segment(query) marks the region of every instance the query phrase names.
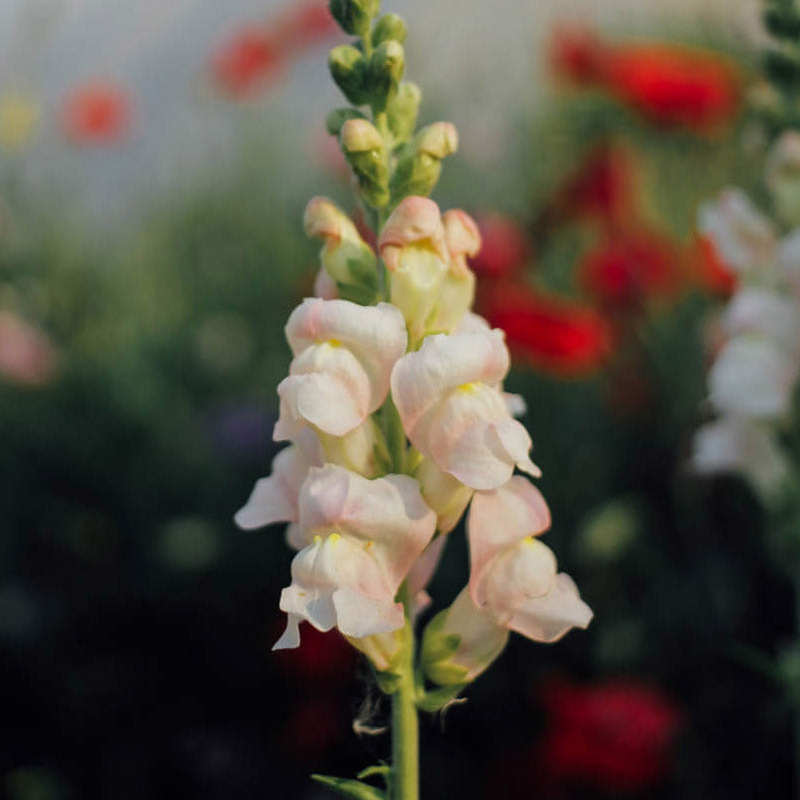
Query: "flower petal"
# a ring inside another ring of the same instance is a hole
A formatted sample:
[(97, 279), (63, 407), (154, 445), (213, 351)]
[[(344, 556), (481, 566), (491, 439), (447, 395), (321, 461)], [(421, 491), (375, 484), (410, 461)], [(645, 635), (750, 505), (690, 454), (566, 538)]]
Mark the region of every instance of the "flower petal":
[(528, 600), (513, 616), (507, 623), (507, 627), (535, 641), (550, 643), (557, 641), (573, 627), (586, 628), (593, 618), (593, 613), (587, 604), (582, 600), (572, 579), (566, 573), (560, 573), (556, 577), (553, 587), (546, 595)]
[(469, 540), (471, 569), (470, 578), (470, 590), (476, 602), (482, 603), (483, 599), (478, 589), (484, 578), (487, 569), (497, 557), (527, 537), (539, 535), (548, 529), (551, 523), (550, 509), (540, 491), (523, 476), (514, 476), (503, 486), (490, 492), (478, 492), (474, 495), (467, 520), (467, 531)]

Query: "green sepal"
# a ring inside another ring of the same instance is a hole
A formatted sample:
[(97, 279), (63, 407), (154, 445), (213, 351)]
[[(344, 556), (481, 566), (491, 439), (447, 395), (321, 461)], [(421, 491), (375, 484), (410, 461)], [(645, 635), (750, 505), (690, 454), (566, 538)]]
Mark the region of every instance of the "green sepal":
[(365, 298), (365, 302), (360, 304), (370, 305), (376, 302), (378, 291), (378, 273), (374, 264), (356, 259), (348, 259), (346, 263), (352, 280), (347, 282), (346, 289), (352, 294), (354, 293)]
[(395, 41), (404, 44), (407, 33), (407, 26), (403, 19), (394, 13), (389, 13), (382, 16), (378, 21), (372, 31), (372, 39), (373, 45), (377, 46), (386, 41)]
[(441, 161), (426, 153), (417, 152), (413, 146), (408, 145), (401, 154), (390, 183), (390, 190), (393, 203), (397, 203), (405, 197), (410, 195), (421, 196), (428, 196), (436, 186), (441, 172)]
[(368, 95), (366, 91), (367, 63), (359, 49), (350, 45), (340, 45), (331, 51), (328, 62), (331, 75), (334, 81), (348, 100), (355, 105), (365, 105), (368, 101)]
[(374, 673), (379, 687), (384, 694), (391, 695), (397, 691), (402, 677), (397, 673), (389, 671), (379, 671), (375, 670)]
[(412, 82), (403, 82), (399, 87), (397, 92), (390, 100), (386, 109), (389, 128), (397, 142), (405, 142), (412, 136), (416, 127), (418, 115), (422, 94), (418, 86)]
[(375, 787), (357, 780), (341, 778), (316, 774), (311, 774), (311, 779), (320, 784), (329, 788), (340, 795), (355, 800), (388, 800), (387, 794), (383, 791)]
[(332, 110), (326, 118), (326, 129), (330, 135), (338, 137), (342, 127), (347, 120), (352, 119), (368, 119), (365, 115), (356, 109), (348, 107), (345, 107)]
[(457, 684), (442, 686), (436, 689), (426, 691), (417, 699), (416, 704), (417, 708), (428, 713), (435, 713), (442, 710), (446, 705), (455, 699), (466, 686), (466, 683)]
[(437, 614), (428, 624), (423, 632), (420, 665), (426, 676), (433, 682), (442, 686), (448, 687), (457, 685), (462, 686), (466, 683), (467, 669), (448, 662), (450, 658), (457, 652), (461, 639), (457, 634), (441, 634), (441, 628), (445, 621), (449, 609), (445, 609)]

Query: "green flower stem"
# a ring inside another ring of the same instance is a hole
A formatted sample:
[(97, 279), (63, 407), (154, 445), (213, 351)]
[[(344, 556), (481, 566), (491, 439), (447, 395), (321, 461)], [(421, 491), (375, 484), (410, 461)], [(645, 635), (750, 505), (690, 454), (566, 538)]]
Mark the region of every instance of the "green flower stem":
[(405, 644), (402, 661), (398, 670), (399, 680), (397, 688), (392, 697), (392, 753), (393, 785), (392, 800), (419, 800), (419, 745), (418, 714), (416, 704), (416, 687), (414, 675), (414, 660), (415, 638), (409, 612), (408, 588), (406, 584), (401, 587), (400, 596), (406, 608), (406, 621), (404, 631)]

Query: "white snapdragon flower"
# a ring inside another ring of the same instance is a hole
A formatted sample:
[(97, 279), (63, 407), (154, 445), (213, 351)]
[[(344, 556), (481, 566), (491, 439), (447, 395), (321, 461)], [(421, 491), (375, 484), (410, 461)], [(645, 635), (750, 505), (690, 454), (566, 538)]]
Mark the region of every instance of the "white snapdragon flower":
[(382, 404), (388, 392), (390, 373), (396, 361), (406, 350), (407, 336), (402, 316), (394, 306), (384, 303), (373, 306), (362, 306), (348, 301), (311, 298), (305, 300), (291, 315), (286, 327), (286, 335), (294, 355), (289, 376), (279, 384), (280, 414), (274, 433), (275, 440), (292, 440), (307, 424), (333, 436), (342, 436), (358, 427)]
[(467, 521), (471, 564), (470, 581), (451, 606), (436, 617), (429, 625), (423, 641), (422, 662), (429, 679), (444, 685), (466, 683), (484, 671), (503, 649), (512, 630), (538, 642), (555, 642), (573, 627), (587, 627), (593, 616), (570, 577), (557, 571), (556, 559), (551, 550), (537, 539), (550, 525), (550, 513), (542, 494), (524, 477), (515, 476), (506, 485), (489, 492), (475, 492)]
[(389, 632), (404, 624), (403, 606), (394, 599), (401, 584), (432, 538), (436, 524), (435, 515), (423, 502), (417, 482), (408, 476), (390, 475), (372, 481), (335, 465), (327, 464), (323, 468), (311, 470), (300, 491), (296, 546), (304, 548), (294, 558), (292, 569), (293, 584), (282, 592), (280, 608), (289, 615), (286, 632), (275, 646), (279, 648), (296, 646), (299, 642), (298, 623), (304, 618), (321, 631), (337, 626), (347, 636), (360, 637)]
[(709, 373), (709, 401), (719, 413), (739, 415), (756, 419), (778, 419), (786, 415), (790, 407), (794, 386), (798, 376), (798, 360), (788, 354), (769, 337), (740, 335), (730, 339), (719, 352)]
[(428, 336), (419, 351), (408, 353), (397, 362), (391, 376), (392, 395), (406, 432), (413, 445), (440, 468), (473, 489), (486, 490), (497, 488), (507, 482), (516, 466), (532, 475), (539, 475), (541, 471), (529, 459), (531, 440), (525, 428), (511, 416), (500, 386), (509, 369), (509, 356), (501, 330), (487, 332)]
[(557, 573), (556, 560), (551, 550), (536, 538), (550, 526), (549, 510), (540, 492), (525, 478), (516, 475), (504, 486), (490, 492), (478, 492), (473, 499), (467, 523), (471, 561), (469, 591), (474, 602), (483, 609), (490, 611), (501, 625), (537, 641), (552, 642), (560, 638), (572, 627), (586, 627), (592, 619), (592, 612), (580, 597), (572, 579), (564, 573)]

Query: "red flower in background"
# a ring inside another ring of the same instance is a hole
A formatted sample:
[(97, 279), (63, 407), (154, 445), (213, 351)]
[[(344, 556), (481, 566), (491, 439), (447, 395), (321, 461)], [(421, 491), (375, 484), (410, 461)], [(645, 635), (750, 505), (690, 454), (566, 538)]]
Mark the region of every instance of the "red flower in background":
[(132, 119), (132, 104), (128, 93), (117, 84), (103, 81), (94, 81), (78, 87), (67, 96), (62, 107), (62, 127), (65, 134), (73, 143), (91, 145), (107, 145), (120, 141), (130, 130)]
[(604, 141), (592, 149), (576, 172), (569, 176), (557, 194), (553, 204), (559, 211), (561, 216), (595, 219), (605, 222), (623, 222), (635, 213), (637, 166), (631, 152), (626, 148), (613, 142)]
[(657, 42), (616, 45), (606, 43), (585, 29), (563, 29), (556, 37), (551, 60), (556, 71), (577, 84), (601, 88), (657, 124), (686, 127), (698, 133), (712, 133), (729, 124), (738, 112), (742, 95), (742, 77), (737, 67), (727, 58), (711, 51), (674, 44)]
[(212, 69), (215, 80), (225, 91), (234, 96), (241, 97), (253, 95), (264, 89), (266, 85), (278, 77), (283, 67), (283, 54), (275, 44), (266, 28), (253, 26), (236, 32), (230, 39), (212, 58)]
[(254, 97), (280, 77), (289, 59), (296, 56), (304, 50), (333, 35), (338, 29), (325, 3), (318, 0), (306, 0), (292, 5), (276, 19), (265, 23), (252, 24), (239, 30), (212, 56), (211, 63), (212, 74), (217, 84), (229, 94), (238, 98)]
[(666, 237), (644, 229), (633, 229), (603, 234), (601, 242), (583, 256), (578, 266), (579, 280), (584, 290), (599, 303), (608, 309), (634, 309), (649, 300), (670, 298), (676, 296), (682, 285), (681, 256), (674, 244)]
[(507, 277), (520, 271), (531, 258), (532, 248), (526, 231), (513, 220), (496, 213), (488, 213), (477, 216), (476, 220), (482, 237), (482, 245), (480, 251), (470, 262), (473, 270), (479, 277), (494, 278)]
[(731, 295), (737, 286), (737, 277), (735, 272), (728, 267), (718, 254), (712, 242), (699, 234), (695, 239), (690, 254), (689, 261), (694, 279), (699, 286), (712, 294), (727, 297)]
[(539, 749), (540, 768), (554, 781), (576, 779), (615, 794), (638, 792), (651, 787), (669, 774), (672, 767), (674, 742), (681, 723), (681, 712), (658, 688), (635, 682), (610, 680), (590, 686), (581, 686), (562, 681), (548, 682), (540, 698), (548, 712), (549, 725)]
[(510, 348), (520, 357), (537, 367), (563, 377), (575, 377), (588, 374), (600, 368), (608, 358), (612, 347), (612, 331), (606, 319), (593, 309), (563, 299), (536, 293), (527, 286), (513, 283), (504, 283), (488, 289), (484, 297), (481, 309), (491, 324), (504, 330)]

